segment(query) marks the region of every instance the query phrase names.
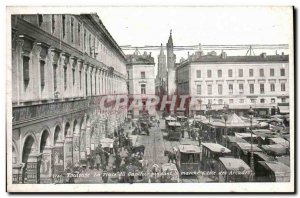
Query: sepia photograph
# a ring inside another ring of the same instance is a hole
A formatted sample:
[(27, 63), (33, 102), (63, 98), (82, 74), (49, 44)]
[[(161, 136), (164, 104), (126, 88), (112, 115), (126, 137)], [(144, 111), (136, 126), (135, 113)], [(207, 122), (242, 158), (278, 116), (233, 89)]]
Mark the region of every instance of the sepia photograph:
[(8, 192), (240, 192), (295, 192), (295, 132), (294, 47), (293, 6), (273, 6), (254, 7), (246, 6), (213, 6), (209, 7), (193, 6), (110, 6), (88, 7), (28, 7), (6, 7), (6, 49), (7, 53), (6, 70), (6, 116), (7, 178), (6, 183)]

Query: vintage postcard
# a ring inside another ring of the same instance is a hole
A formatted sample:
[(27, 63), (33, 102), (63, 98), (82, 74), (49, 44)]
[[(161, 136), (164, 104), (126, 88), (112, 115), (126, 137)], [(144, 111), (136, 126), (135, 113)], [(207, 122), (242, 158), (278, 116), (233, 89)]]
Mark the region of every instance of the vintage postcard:
[(191, 6), (117, 7), (104, 6), (100, 7), (7, 7), (7, 63), (6, 67), (7, 81), (7, 192), (243, 192), (291, 192), (295, 191), (294, 83), (293, 7), (277, 7), (273, 6), (257, 7), (207, 7)]

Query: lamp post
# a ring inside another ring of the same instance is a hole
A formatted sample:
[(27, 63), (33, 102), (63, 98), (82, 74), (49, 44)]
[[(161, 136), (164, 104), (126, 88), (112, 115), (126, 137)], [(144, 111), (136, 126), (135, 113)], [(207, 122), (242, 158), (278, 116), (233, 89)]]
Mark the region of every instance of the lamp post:
[[(210, 112), (212, 108), (211, 105), (210, 100), (206, 106), (208, 114), (209, 120), (209, 125), (210, 123), (210, 113), (212, 112)], [(211, 136), (211, 126), (210, 128), (209, 135), (209, 139), (213, 138)]]
[(251, 141), (251, 152), (250, 163), (250, 167), (252, 171), (251, 170), (250, 180), (253, 181), (254, 173), (254, 164), (253, 149), (253, 137), (252, 128), (252, 124), (254, 112), (255, 111), (251, 108), (253, 107), (251, 105), (249, 110), (248, 114), (249, 112), (250, 121), (250, 125)]
[(227, 147), (227, 126), (228, 114), (228, 110), (226, 104), (224, 104), (223, 111), (223, 118), (225, 122), (225, 138), (226, 136), (225, 143), (225, 147)]

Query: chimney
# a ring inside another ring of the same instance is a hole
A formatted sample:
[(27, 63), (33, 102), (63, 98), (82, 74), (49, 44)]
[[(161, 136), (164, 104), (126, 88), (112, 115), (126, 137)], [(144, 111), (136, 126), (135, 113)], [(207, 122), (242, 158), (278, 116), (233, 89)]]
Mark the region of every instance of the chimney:
[(282, 52), (282, 56), (284, 56), (284, 52)]
[(264, 58), (266, 58), (267, 55), (264, 51), (262, 54), (261, 52), (261, 57)]
[(222, 59), (226, 59), (227, 57), (227, 53), (222, 51), (221, 53), (221, 57)]
[(188, 53), (188, 59), (190, 55), (189, 54), (189, 50)]

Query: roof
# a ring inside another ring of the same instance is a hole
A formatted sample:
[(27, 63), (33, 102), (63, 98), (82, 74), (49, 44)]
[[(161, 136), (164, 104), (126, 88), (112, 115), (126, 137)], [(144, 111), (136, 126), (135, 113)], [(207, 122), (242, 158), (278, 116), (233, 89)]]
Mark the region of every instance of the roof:
[[(230, 142), (242, 142), (247, 143), (247, 141), (239, 137), (233, 136), (227, 136), (227, 140)], [(225, 137), (226, 139), (226, 136)]]
[(171, 120), (175, 121), (176, 119), (176, 118), (169, 116), (165, 118), (165, 120), (169, 121), (173, 121)]
[(229, 153), (232, 151), (227, 148), (219, 144), (215, 143), (201, 143), (201, 145), (214, 152), (223, 153)]
[(178, 122), (169, 122), (168, 125), (171, 126), (180, 126), (182, 125)]
[(274, 161), (275, 159), (271, 156), (268, 155), (262, 152), (254, 152), (255, 155), (259, 156), (262, 160), (267, 161)]
[(273, 137), (275, 138), (268, 138), (273, 141), (272, 142), (276, 143), (274, 144), (279, 144), (286, 147), (289, 147), (289, 142), (286, 140), (280, 137)]
[(280, 162), (273, 161), (269, 161), (265, 162), (259, 161), (260, 165), (261, 164), (266, 168), (273, 171), (275, 174), (275, 175), (279, 173), (290, 173), (290, 168), (286, 165)]
[[(249, 143), (236, 142), (237, 146), (242, 150), (245, 151), (251, 151), (251, 144)], [(254, 152), (258, 152), (263, 151), (261, 149), (257, 147), (258, 146), (253, 144), (252, 147), (252, 149)]]
[(200, 153), (200, 148), (197, 146), (189, 144), (180, 144), (178, 148), (180, 152), (187, 153)]
[(281, 145), (282, 144), (273, 144), (271, 145), (262, 145), (262, 149), (266, 151), (268, 153), (274, 153), (276, 155), (283, 155), (287, 153), (287, 149), (286, 147)]
[(203, 62), (207, 63), (214, 62), (218, 62), (222, 63), (231, 62), (288, 62), (289, 60), (289, 55), (269, 55), (264, 57), (262, 56), (226, 56), (226, 58), (222, 58), (221, 56), (211, 55), (203, 55), (205, 56), (201, 56), (195, 57), (195, 56), (190, 59), (189, 58), (189, 62)]
[(231, 158), (221, 157), (219, 159), (222, 164), (223, 164), (227, 171), (228, 170), (234, 170), (245, 171), (249, 171), (249, 175), (251, 170), (250, 167), (241, 159), (235, 158)]
[[(251, 133), (235, 133), (235, 137), (242, 138), (246, 138), (251, 137)], [(252, 134), (252, 136), (253, 138), (258, 137), (254, 134)]]
[(276, 157), (276, 159), (277, 161), (282, 163), (290, 167), (290, 156), (278, 156), (280, 157)]
[[(251, 126), (250, 122), (246, 122), (237, 115), (234, 112), (233, 114), (228, 116), (228, 120), (226, 122), (226, 127), (231, 128), (244, 128), (249, 127)], [(211, 122), (211, 125), (218, 127), (225, 127), (225, 120), (223, 119), (221, 120), (213, 120), (213, 122)], [(258, 123), (253, 121), (252, 126), (256, 126)]]

